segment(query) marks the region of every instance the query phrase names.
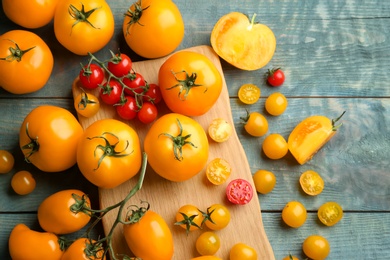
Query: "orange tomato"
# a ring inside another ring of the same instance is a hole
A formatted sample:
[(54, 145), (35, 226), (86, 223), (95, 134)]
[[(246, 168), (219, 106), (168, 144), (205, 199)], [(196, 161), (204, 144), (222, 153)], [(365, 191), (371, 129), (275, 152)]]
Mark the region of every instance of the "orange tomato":
[(169, 109), (173, 112), (189, 116), (199, 116), (205, 114), (216, 102), (222, 90), (222, 77), (219, 71), (209, 58), (202, 54), (191, 51), (179, 51), (168, 58), (160, 67), (158, 77), (161, 93), (164, 100)]
[(89, 212), (84, 212), (82, 207), (90, 207), (90, 201), (86, 194), (79, 190), (70, 189), (60, 191), (53, 194), (44, 199), (38, 208), (38, 212), (37, 215), (40, 226), (45, 231), (57, 234), (69, 234), (78, 231), (88, 224), (90, 217)]
[(126, 43), (134, 52), (143, 57), (151, 59), (166, 56), (175, 50), (181, 42), (184, 36), (184, 23), (180, 11), (172, 0), (139, 0), (130, 6), (124, 18), (122, 28)]
[(209, 153), (209, 145), (206, 133), (201, 125), (193, 119), (184, 115), (175, 113), (169, 113), (164, 115), (155, 121), (147, 133), (144, 140), (144, 149), (148, 156), (148, 162), (155, 172), (167, 180), (178, 182), (187, 180), (198, 174), (207, 164)]
[(308, 117), (299, 123), (293, 130), (290, 134), (288, 138), (288, 147), (291, 153), (295, 158), (299, 164), (303, 165), (313, 157), (315, 153), (325, 145), (335, 134), (338, 128), (342, 124), (336, 125), (334, 124), (342, 117), (345, 112), (337, 118), (332, 120), (324, 116), (317, 115)]
[(103, 248), (101, 243), (97, 242), (94, 240), (86, 238), (78, 238), (66, 249), (61, 259), (62, 260), (91, 260), (106, 259), (106, 257), (103, 258), (103, 254), (104, 248)]
[(6, 150), (0, 150), (0, 174), (4, 174), (10, 172), (14, 166), (14, 158), (13, 154)]
[(17, 94), (25, 94), (37, 91), (44, 87), (51, 75), (53, 69), (54, 59), (51, 51), (46, 43), (36, 34), (32, 32), (24, 30), (13, 30), (7, 32), (0, 36), (0, 86), (10, 93)]
[(141, 207), (137, 210), (133, 210), (127, 221), (132, 222), (123, 226), (123, 231), (126, 242), (130, 249), (136, 256), (145, 260), (171, 260), (173, 255), (174, 248), (173, 237), (168, 225), (160, 215), (150, 210)]
[(3, 9), (5, 14), (10, 20), (19, 25), (26, 28), (33, 29), (45, 26), (51, 22), (54, 16), (54, 12), (57, 5), (58, 0), (31, 0), (27, 1), (19, 0), (2, 0)]
[(49, 172), (58, 172), (68, 169), (76, 164), (76, 153), (79, 140), (83, 133), (82, 127), (73, 114), (64, 108), (48, 105), (42, 105), (33, 109), (25, 118), (20, 129), (19, 138), (20, 147), (24, 154), (26, 159), (42, 171)]
[(16, 193), (20, 195), (26, 195), (30, 193), (34, 190), (36, 186), (36, 182), (34, 178), (30, 172), (22, 170), (14, 174), (11, 180), (11, 186), (15, 192)]
[(230, 253), (230, 260), (257, 260), (257, 253), (255, 249), (248, 245), (243, 243), (237, 243), (231, 248)]
[(245, 14), (237, 12), (231, 12), (221, 17), (215, 25), (211, 33), (211, 44), (216, 53), (223, 59), (235, 67), (245, 70), (256, 70), (265, 66), (273, 57), (276, 47), (276, 39), (274, 33), (268, 26), (259, 23), (255, 23), (255, 14), (250, 21)]
[(55, 234), (48, 232), (40, 232), (32, 230), (24, 224), (17, 224), (12, 230), (10, 234), (8, 242), (9, 250), (10, 255), (12, 259), (41, 259), (60, 260), (64, 252), (60, 249), (59, 238)]
[(77, 164), (82, 174), (92, 183), (101, 188), (113, 188), (125, 182), (137, 174), (141, 167), (142, 157), (141, 152), (140, 141), (138, 135), (134, 129), (128, 125), (116, 119), (102, 119), (96, 121), (86, 128), (79, 142), (77, 150)]
[(78, 55), (87, 55), (88, 52), (95, 53), (104, 47), (112, 38), (114, 31), (114, 18), (110, 7), (105, 0), (84, 0), (81, 2), (77, 0), (64, 0), (58, 2), (54, 17), (54, 30), (57, 40), (68, 50)]

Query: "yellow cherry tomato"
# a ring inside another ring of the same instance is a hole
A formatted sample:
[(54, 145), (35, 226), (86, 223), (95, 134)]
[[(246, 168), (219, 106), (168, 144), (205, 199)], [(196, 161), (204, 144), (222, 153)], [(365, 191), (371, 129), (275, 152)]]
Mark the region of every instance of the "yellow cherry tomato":
[(283, 258), (283, 260), (299, 260), (299, 258), (290, 254), (289, 255)]
[(219, 250), (220, 246), (220, 240), (219, 236), (215, 233), (210, 231), (205, 231), (207, 232), (204, 232), (197, 238), (196, 243), (196, 248), (199, 254), (202, 255), (213, 255)]
[(304, 241), (302, 247), (304, 254), (311, 259), (319, 260), (323, 260), (324, 259), (329, 255), (330, 251), (330, 245), (326, 238), (323, 237), (319, 235), (309, 235)]
[(316, 172), (311, 170), (306, 170), (308, 171), (303, 172), (300, 177), (299, 180), (300, 185), (303, 191), (307, 194), (313, 196), (318, 195), (323, 191), (324, 187), (324, 181), (320, 175)]
[(175, 225), (178, 225), (184, 229), (186, 229), (187, 234), (191, 231), (199, 229), (201, 229), (204, 218), (203, 214), (196, 206), (189, 204), (180, 207), (177, 212), (175, 218), (176, 220)]
[(239, 100), (245, 104), (252, 104), (256, 103), (259, 99), (261, 94), (260, 88), (253, 84), (244, 84), (239, 88), (238, 95)]
[(303, 204), (297, 201), (289, 201), (285, 206), (282, 211), (282, 218), (285, 223), (289, 226), (295, 228), (297, 228), (301, 226), (305, 223), (307, 217), (307, 213), (306, 209)]
[(87, 118), (91, 117), (95, 115), (99, 112), (100, 107), (100, 103), (98, 97), (97, 97), (93, 94), (82, 91), (80, 94), (75, 97), (74, 101), (74, 105), (75, 109), (78, 114)]
[(26, 195), (30, 193), (34, 190), (36, 186), (36, 182), (34, 178), (30, 172), (22, 170), (14, 174), (11, 180), (11, 186), (15, 192), (16, 193), (20, 195)]
[(225, 183), (228, 178), (230, 177), (231, 171), (231, 167), (229, 163), (225, 160), (221, 158), (216, 158), (214, 159), (208, 163), (206, 170), (206, 174), (207, 178), (211, 183), (215, 185), (219, 185)]
[(248, 245), (243, 243), (237, 243), (231, 248), (229, 256), (230, 257), (229, 260), (257, 260), (257, 253), (255, 249)]
[(262, 149), (266, 156), (271, 159), (280, 159), (284, 157), (287, 154), (288, 150), (288, 145), (285, 139), (282, 135), (275, 133), (268, 135), (264, 140), (262, 145)]
[(274, 188), (276, 184), (276, 178), (274, 174), (270, 171), (264, 170), (257, 170), (253, 176), (255, 187), (257, 191), (258, 192), (262, 194), (266, 194), (272, 191)]
[(341, 206), (336, 202), (331, 201), (333, 202), (327, 202), (322, 205), (318, 210), (317, 214), (319, 219), (324, 225), (328, 226), (332, 226), (339, 222), (342, 218), (343, 216), (343, 210)]
[(224, 142), (228, 140), (232, 133), (232, 127), (225, 119), (221, 118), (216, 118), (214, 119), (213, 119), (208, 128), (208, 133), (211, 139), (215, 141), (216, 142)]
[(258, 137), (265, 135), (268, 131), (268, 122), (266, 118), (261, 114), (257, 112), (248, 113), (250, 112), (248, 110), (247, 112), (247, 116), (245, 117), (241, 117), (244, 123), (244, 127), (247, 133), (253, 136)]
[(10, 172), (12, 169), (14, 165), (14, 156), (9, 151), (5, 150), (0, 150), (0, 174), (4, 174)]
[(226, 227), (230, 222), (231, 216), (230, 212), (227, 207), (221, 204), (214, 204), (207, 208), (207, 219), (205, 222), (205, 224), (209, 229), (214, 230), (220, 230)]
[(288, 105), (288, 102), (286, 98), (282, 93), (276, 92), (277, 93), (273, 93), (266, 99), (265, 104), (265, 108), (268, 113), (274, 116), (278, 116), (284, 113)]

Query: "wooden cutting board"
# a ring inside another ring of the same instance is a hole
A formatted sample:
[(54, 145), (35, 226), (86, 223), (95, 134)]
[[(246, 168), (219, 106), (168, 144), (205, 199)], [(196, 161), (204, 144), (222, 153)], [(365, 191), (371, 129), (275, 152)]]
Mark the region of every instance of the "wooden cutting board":
[[(203, 127), (206, 131), (211, 121), (215, 118), (223, 118), (233, 126), (233, 134), (225, 143), (216, 143), (210, 139), (210, 146), (209, 161), (217, 157), (225, 158), (232, 166), (232, 173), (229, 180), (224, 184), (217, 186), (211, 184), (207, 181), (204, 170), (192, 179), (178, 183), (167, 181), (159, 176), (148, 166), (142, 189), (129, 201), (129, 205), (138, 204), (142, 199), (149, 202), (152, 210), (160, 214), (168, 224), (173, 234), (175, 247), (173, 260), (188, 260), (194, 257), (199, 256), (195, 248), (195, 242), (198, 236), (207, 229), (192, 231), (187, 237), (184, 229), (174, 225), (176, 212), (183, 204), (192, 204), (204, 211), (213, 204), (218, 203), (227, 206), (231, 213), (231, 223), (224, 229), (216, 232), (221, 240), (221, 249), (215, 254), (225, 260), (229, 260), (229, 250), (235, 244), (241, 242), (251, 246), (256, 249), (259, 259), (275, 259), (272, 248), (267, 238), (263, 225), (259, 200), (255, 193), (251, 202), (245, 205), (233, 205), (226, 199), (225, 190), (227, 183), (231, 180), (238, 178), (246, 179), (253, 185), (252, 176), (244, 150), (237, 136), (234, 126), (226, 83), (223, 77), (223, 89), (217, 102), (209, 112), (199, 117), (194, 117)], [(99, 189), (101, 209), (112, 205), (124, 199), (128, 193), (135, 185), (138, 179), (138, 175), (114, 189)], [(138, 62), (133, 63), (134, 70), (142, 74), (149, 83), (158, 83), (158, 72), (160, 67), (168, 57), (158, 59)], [(80, 124), (85, 128), (98, 119), (113, 118), (120, 120), (114, 108), (103, 104), (98, 114), (91, 118), (79, 117)], [(223, 73), (219, 58), (210, 46), (197, 46), (187, 49), (206, 55), (216, 65), (222, 76)], [(122, 235), (122, 226), (118, 225), (115, 231), (113, 239), (115, 252), (131, 254)], [(138, 132), (142, 146), (143, 140), (150, 126), (142, 124), (137, 120), (123, 121), (131, 126)], [(116, 217), (117, 212), (113, 211), (106, 215), (103, 221), (104, 232), (108, 233)], [(159, 105), (159, 116), (170, 111), (163, 105)], [(80, 88), (74, 87), (72, 91), (74, 96), (80, 93)]]

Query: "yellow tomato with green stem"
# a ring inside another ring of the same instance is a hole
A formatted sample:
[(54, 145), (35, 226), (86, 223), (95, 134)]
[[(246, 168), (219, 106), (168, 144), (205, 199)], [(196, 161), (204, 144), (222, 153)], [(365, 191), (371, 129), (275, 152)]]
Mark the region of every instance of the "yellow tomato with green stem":
[(11, 30), (0, 36), (0, 87), (9, 92), (15, 94), (26, 94), (38, 91), (44, 87), (49, 79), (53, 70), (54, 60), (51, 50), (41, 37), (34, 33), (26, 30)]
[(223, 83), (221, 74), (213, 62), (206, 55), (192, 51), (180, 51), (171, 55), (161, 66), (158, 73), (158, 80), (162, 96), (169, 109), (173, 112), (182, 114), (188, 116), (201, 116), (211, 109), (218, 99), (222, 90)]
[(101, 242), (98, 242), (92, 239), (80, 237), (73, 241), (69, 247), (65, 250), (61, 260), (102, 260), (106, 259), (107, 258), (103, 256), (104, 249)]
[(205, 220), (205, 217), (203, 212), (198, 209), (195, 205), (190, 204), (186, 204), (186, 205), (181, 206), (178, 210), (175, 216), (176, 221), (175, 224), (186, 230), (187, 235), (188, 235), (190, 231), (201, 229)]
[(66, 49), (78, 55), (86, 55), (89, 53), (95, 53), (104, 47), (112, 38), (114, 31), (114, 18), (110, 7), (106, 1), (102, 0), (85, 0), (81, 1), (75, 0), (63, 0), (58, 3), (54, 16), (54, 32), (57, 39)]
[(174, 2), (170, 0), (139, 0), (130, 6), (125, 15), (122, 26), (123, 34), (126, 42), (133, 51), (142, 57), (152, 59), (162, 57), (167, 55), (174, 51), (179, 45), (184, 37), (184, 23), (180, 11)]
[(12, 21), (17, 24), (25, 28), (34, 29), (42, 27), (50, 23), (54, 16), (55, 9), (59, 0), (31, 0), (27, 1), (19, 0), (2, 0), (2, 4), (5, 15)]
[(39, 169), (45, 172), (60, 172), (68, 169), (76, 164), (76, 155), (78, 143), (83, 133), (83, 129), (73, 114), (69, 111), (60, 107), (49, 105), (42, 105), (33, 109), (25, 118), (21, 126), (19, 134), (19, 144), (21, 149), (24, 154), (26, 160), (31, 163)]
[(178, 182), (187, 180), (195, 176), (203, 170), (207, 163), (209, 154), (209, 145), (207, 136), (204, 129), (197, 121), (187, 116), (176, 113), (169, 113), (162, 116), (153, 123), (146, 135), (144, 141), (144, 149), (148, 156), (148, 162), (154, 171), (162, 177), (168, 180)]
[(246, 117), (241, 117), (239, 118), (243, 121), (246, 132), (252, 136), (259, 137), (264, 136), (268, 131), (268, 121), (263, 115), (258, 112), (252, 112), (250, 113), (247, 109), (247, 113)]

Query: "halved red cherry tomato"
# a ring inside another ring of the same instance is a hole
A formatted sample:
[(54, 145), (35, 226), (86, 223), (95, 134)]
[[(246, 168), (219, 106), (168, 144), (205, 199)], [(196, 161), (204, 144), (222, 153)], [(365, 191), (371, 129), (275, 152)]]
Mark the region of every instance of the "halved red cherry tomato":
[(206, 174), (207, 178), (211, 183), (215, 185), (219, 185), (226, 182), (226, 180), (230, 177), (231, 171), (231, 167), (229, 163), (225, 160), (222, 158), (216, 158), (214, 159), (208, 163), (206, 170)]
[(89, 64), (91, 65), (86, 65), (80, 70), (79, 75), (80, 82), (81, 82), (84, 88), (91, 89), (96, 89), (99, 85), (103, 83), (104, 77), (105, 77), (103, 69), (98, 65), (96, 64)]
[(231, 181), (228, 185), (226, 189), (226, 194), (229, 201), (234, 204), (239, 204), (241, 205), (246, 204), (250, 202), (253, 196), (253, 190), (252, 186), (247, 180), (243, 179), (236, 179)]
[(131, 120), (137, 117), (137, 114), (139, 110), (138, 106), (135, 98), (131, 96), (125, 96), (124, 101), (124, 102), (115, 106), (116, 108), (117, 113), (122, 119), (127, 120)]
[(22, 170), (14, 174), (11, 180), (11, 185), (13, 189), (17, 194), (22, 195), (26, 195), (30, 193), (34, 190), (36, 186), (36, 182), (34, 178), (30, 172), (28, 171)]
[(152, 122), (157, 118), (158, 112), (157, 108), (156, 107), (153, 103), (149, 102), (143, 102), (142, 106), (139, 110), (137, 114), (138, 119), (143, 123), (146, 124), (148, 124)]
[(274, 69), (269, 69), (266, 74), (267, 83), (274, 87), (276, 87), (280, 86), (284, 83), (285, 79), (285, 76), (283, 71), (279, 68), (272, 68)]
[(261, 94), (260, 88), (253, 84), (245, 84), (241, 86), (238, 92), (238, 94), (239, 100), (245, 104), (252, 104), (256, 103), (259, 99)]
[(343, 215), (343, 210), (341, 206), (336, 202), (325, 202), (318, 210), (318, 217), (321, 222), (325, 225), (328, 226), (332, 226), (339, 222), (342, 219)]
[(132, 69), (132, 61), (128, 55), (121, 53), (113, 56), (109, 62), (107, 63), (107, 67), (110, 72), (117, 77), (122, 77), (130, 73)]
[(115, 79), (111, 79), (110, 81), (103, 85), (100, 91), (99, 95), (103, 102), (109, 105), (113, 105), (118, 103), (121, 99), (122, 93), (122, 87), (120, 83), (116, 80)]
[(311, 170), (307, 170), (300, 175), (299, 182), (301, 187), (306, 194), (313, 196), (320, 194), (324, 188), (324, 181), (320, 175), (316, 172)]

